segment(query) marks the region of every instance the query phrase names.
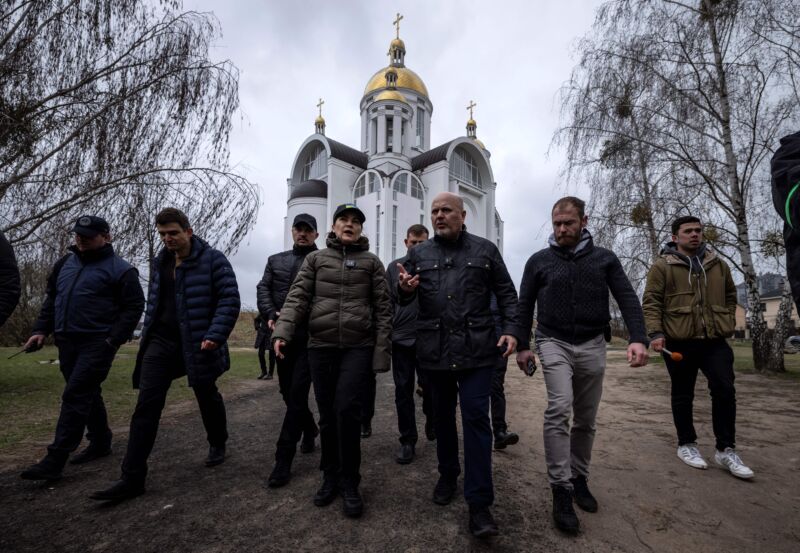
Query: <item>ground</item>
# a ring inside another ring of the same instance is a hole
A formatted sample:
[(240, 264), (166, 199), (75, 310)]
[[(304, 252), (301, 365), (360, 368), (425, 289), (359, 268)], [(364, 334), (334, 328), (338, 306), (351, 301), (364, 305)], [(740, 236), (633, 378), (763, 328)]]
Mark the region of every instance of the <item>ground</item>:
[[(668, 398), (668, 381), (662, 364), (635, 370), (624, 364), (621, 351), (610, 352), (603, 402), (600, 409), (590, 485), (601, 506), (597, 514), (579, 513), (583, 532), (577, 537), (565, 537), (552, 527), (541, 434), (545, 394), (540, 372), (530, 379), (514, 368), (508, 372), (507, 382), (510, 428), (520, 434), (520, 444), (493, 454), (496, 502), (493, 511), (503, 535), (483, 543), (471, 537), (466, 528), (467, 511), (462, 499), (442, 508), (429, 498), (437, 476), (434, 444), (423, 440), (417, 447), (417, 460), (405, 467), (392, 461), (398, 444), (391, 375), (380, 375), (373, 437), (363, 441), (362, 490), (367, 509), (360, 521), (343, 518), (339, 501), (325, 508), (314, 507), (310, 500), (319, 483), (318, 452), (297, 456), (290, 485), (274, 491), (261, 487), (269, 471), (283, 409), (275, 381), (259, 381), (249, 377), (229, 381), (225, 388), (230, 424), (229, 460), (212, 470), (201, 466), (207, 449), (199, 415), (191, 400), (177, 398), (164, 419), (153, 456), (147, 494), (116, 506), (93, 503), (86, 496), (116, 479), (126, 440), (126, 417), (116, 420), (114, 455), (81, 467), (68, 466), (64, 479), (50, 486), (20, 480), (18, 471), (41, 455), (49, 437), (21, 442), (0, 451), (0, 551), (220, 552), (225, 551), (436, 551), (673, 552), (796, 552), (800, 541), (800, 438), (798, 432), (800, 384), (793, 380), (738, 374), (738, 435), (740, 455), (757, 473), (753, 482), (739, 481), (715, 465), (705, 471), (688, 468), (677, 459)], [(701, 450), (709, 458), (713, 453), (709, 400), (700, 377), (695, 411)]]

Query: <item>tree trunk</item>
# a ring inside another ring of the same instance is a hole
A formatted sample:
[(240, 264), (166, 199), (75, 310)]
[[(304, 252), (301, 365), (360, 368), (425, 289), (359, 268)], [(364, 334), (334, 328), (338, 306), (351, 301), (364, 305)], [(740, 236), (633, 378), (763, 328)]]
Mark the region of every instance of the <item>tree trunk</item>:
[(790, 334), (791, 319), (793, 302), (790, 285), (788, 279), (784, 279), (782, 296), (775, 324), (769, 362), (767, 366), (768, 371), (777, 373), (781, 372), (785, 372), (784, 355), (784, 344)]

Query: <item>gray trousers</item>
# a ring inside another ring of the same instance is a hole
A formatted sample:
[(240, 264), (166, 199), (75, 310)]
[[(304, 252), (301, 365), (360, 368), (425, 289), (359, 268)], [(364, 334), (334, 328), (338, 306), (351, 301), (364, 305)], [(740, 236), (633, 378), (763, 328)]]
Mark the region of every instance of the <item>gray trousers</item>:
[[(550, 484), (571, 487), (570, 479), (580, 475), (588, 477), (591, 454), (595, 433), (595, 421), (602, 393), (602, 387), (606, 361), (606, 344), (602, 334), (588, 341), (574, 345), (558, 339), (537, 335), (536, 347), (540, 360), (548, 394), (548, 403), (544, 418), (544, 440), (545, 454)], [(573, 422), (570, 429), (570, 415)]]

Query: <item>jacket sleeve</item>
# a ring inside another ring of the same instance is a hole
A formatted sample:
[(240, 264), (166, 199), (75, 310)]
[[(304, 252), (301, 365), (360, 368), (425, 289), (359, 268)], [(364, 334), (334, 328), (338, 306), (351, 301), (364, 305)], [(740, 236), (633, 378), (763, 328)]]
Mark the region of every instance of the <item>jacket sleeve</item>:
[(491, 276), (492, 282), (492, 291), (495, 295), (499, 314), (502, 335), (510, 335), (516, 337), (518, 342), (522, 341), (518, 335), (519, 324), (518, 313), (518, 298), (515, 286), (509, 274), (503, 259), (498, 249), (493, 244), (492, 259), (493, 268)]
[(398, 280), (396, 276), (397, 272), (397, 267), (386, 267), (385, 278), (390, 305), (391, 312), (394, 314), (396, 307), (398, 293), (397, 286)]
[(518, 328), (516, 334), (518, 338), (518, 351), (530, 350), (530, 345), (531, 331), (533, 323), (533, 315), (539, 288), (538, 284), (536, 264), (534, 258), (536, 256), (531, 256), (525, 266), (521, 283), (518, 305)]
[(273, 269), (272, 258), (270, 258), (266, 265), (262, 279), (257, 285), (257, 307), (259, 312), (265, 321), (277, 319), (277, 310), (273, 301), (273, 278), (274, 274)]
[(57, 284), (58, 276), (63, 265), (71, 254), (68, 253), (56, 262), (47, 280), (46, 291), (46, 295), (37, 320), (34, 324), (32, 334), (46, 335), (53, 333), (55, 325), (55, 299), (57, 292)]
[(665, 264), (659, 260), (650, 269), (647, 276), (645, 289), (642, 304), (646, 327), (648, 334), (651, 339), (659, 338), (664, 336), (663, 325), (662, 321), (664, 309), (664, 303), (666, 279)]
[(0, 328), (4, 324), (16, 307), (19, 301), (21, 288), (20, 287), (20, 275), (13, 249), (1, 231), (0, 231)]
[(125, 273), (120, 283), (118, 298), (120, 305), (120, 313), (109, 334), (108, 341), (113, 347), (119, 347), (130, 338), (143, 312), (145, 303), (143, 291), (139, 281), (138, 272), (134, 267)]
[(773, 203), (775, 210), (788, 226), (793, 229), (800, 229), (800, 189), (798, 185), (800, 181), (800, 131), (782, 138), (780, 147), (776, 151), (771, 161), (771, 179)]
[(213, 250), (211, 262), (212, 283), (216, 301), (215, 310), (208, 330), (204, 336), (204, 340), (209, 340), (221, 345), (226, 342), (238, 319), (240, 308), (240, 298), (235, 274), (228, 260), (221, 252)]
[(607, 275), (607, 281), (609, 288), (619, 307), (630, 335), (629, 343), (640, 343), (649, 346), (642, 307), (638, 298), (618, 258), (613, 252), (609, 252), (612, 258)]
[(281, 340), (287, 343), (291, 342), (297, 327), (306, 320), (310, 309), (310, 304), (315, 292), (316, 270), (316, 255), (312, 251), (305, 259), (290, 289), (286, 299), (281, 309), (281, 313), (276, 323), (272, 336), (272, 341)]
[(725, 268), (724, 274), (725, 278), (725, 290), (726, 306), (735, 322), (736, 311), (736, 307), (738, 303), (738, 297), (737, 292), (729, 266), (725, 262), (723, 265)]
[(373, 321), (376, 331), (376, 341), (373, 356), (373, 372), (386, 372), (390, 370), (391, 362), (392, 307), (387, 282), (386, 274), (382, 263), (376, 258), (374, 264), (372, 279), (372, 299)]

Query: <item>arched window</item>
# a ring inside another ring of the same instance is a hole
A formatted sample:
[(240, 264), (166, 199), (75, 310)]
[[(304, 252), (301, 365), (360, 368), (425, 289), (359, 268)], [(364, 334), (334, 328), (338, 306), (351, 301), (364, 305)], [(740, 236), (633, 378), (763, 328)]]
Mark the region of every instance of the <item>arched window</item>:
[(320, 178), (327, 173), (327, 153), (324, 147), (320, 144), (316, 144), (305, 159), (301, 175), (301, 181)]
[(398, 199), (398, 193), (407, 194), (408, 192), (408, 173), (402, 173), (394, 180), (393, 189), (393, 199), (396, 200)]
[(462, 148), (458, 148), (453, 152), (453, 156), (450, 162), (449, 172), (450, 177), (478, 188), (482, 188), (482, 181), (479, 168), (471, 154)]
[(354, 190), (354, 198), (358, 198), (365, 195), (365, 178), (362, 176), (355, 185)]
[(355, 185), (353, 191), (354, 199), (376, 192), (380, 193), (380, 180), (376, 174), (372, 172), (369, 172), (360, 176)]

